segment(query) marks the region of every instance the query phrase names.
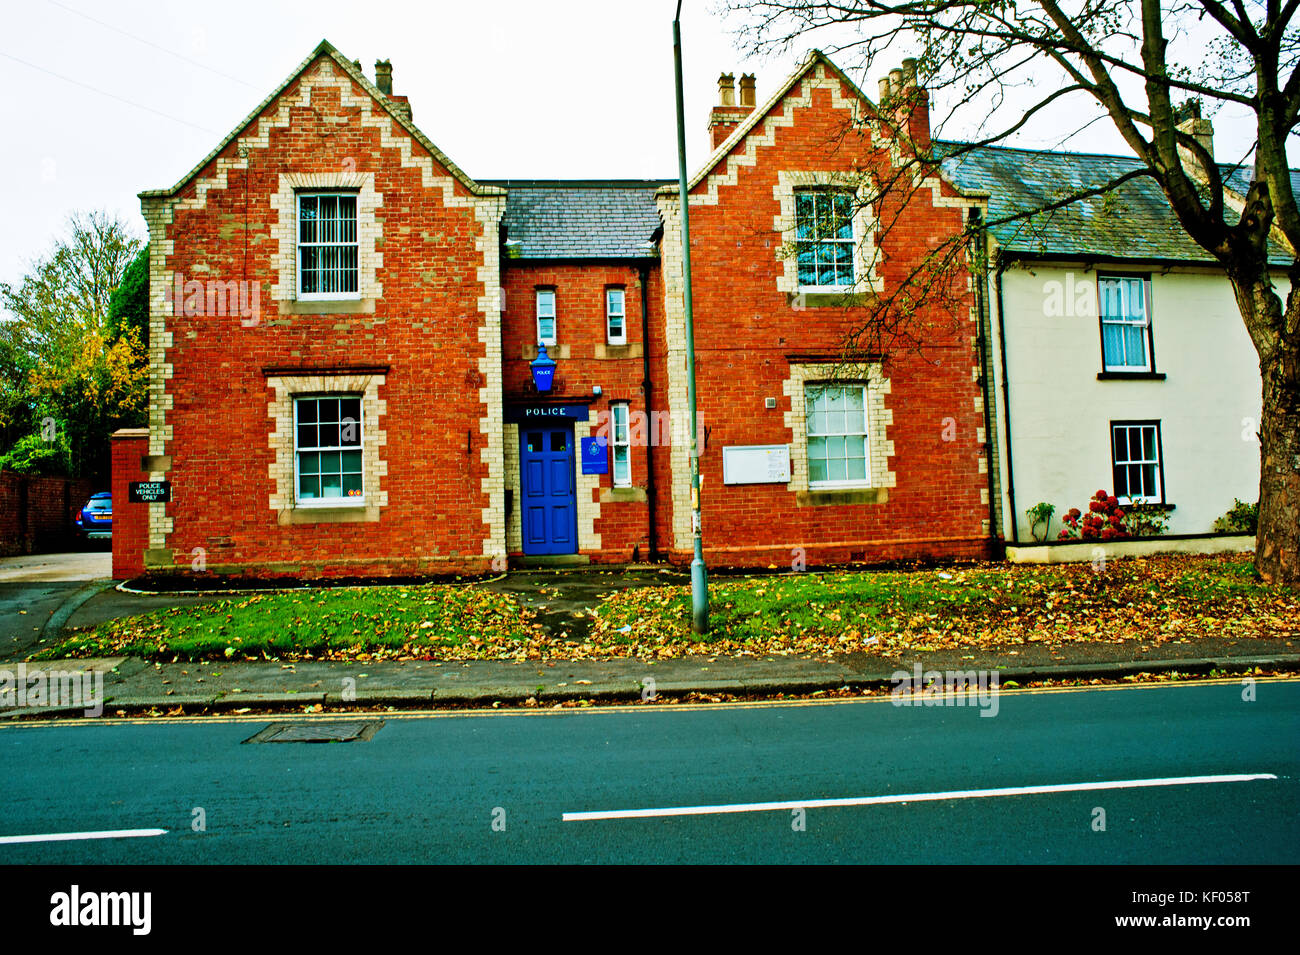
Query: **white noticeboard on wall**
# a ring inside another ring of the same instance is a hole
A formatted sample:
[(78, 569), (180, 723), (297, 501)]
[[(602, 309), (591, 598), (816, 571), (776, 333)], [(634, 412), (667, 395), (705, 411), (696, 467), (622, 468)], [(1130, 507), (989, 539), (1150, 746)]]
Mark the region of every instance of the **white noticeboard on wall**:
[(790, 479), (790, 462), (789, 445), (732, 446), (723, 448), (723, 474), (724, 484), (788, 483)]

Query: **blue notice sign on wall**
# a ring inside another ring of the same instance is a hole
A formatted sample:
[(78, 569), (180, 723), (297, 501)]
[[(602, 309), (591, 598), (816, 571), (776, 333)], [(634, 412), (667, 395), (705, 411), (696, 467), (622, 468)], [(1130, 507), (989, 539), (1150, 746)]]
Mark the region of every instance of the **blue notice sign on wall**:
[(581, 473), (586, 474), (608, 474), (608, 457), (606, 449), (607, 439), (603, 436), (581, 437)]

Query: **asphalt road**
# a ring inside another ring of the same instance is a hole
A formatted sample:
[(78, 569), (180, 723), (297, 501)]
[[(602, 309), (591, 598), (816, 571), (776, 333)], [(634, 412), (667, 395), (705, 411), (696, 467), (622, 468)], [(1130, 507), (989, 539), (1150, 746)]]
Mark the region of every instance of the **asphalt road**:
[[(1045, 693), (1003, 692), (997, 717), (981, 717), (978, 709), (894, 707), (887, 699), (832, 703), (392, 715), (371, 740), (344, 743), (242, 743), (272, 721), (263, 718), (151, 723), (102, 720), (0, 727), (0, 863), (801, 862), (879, 862), (1292, 863), (1300, 860), (1300, 788), (1297, 784), (1300, 681), (1259, 683), (1255, 702), (1243, 702), (1240, 684), (1171, 686)], [(716, 813), (711, 806), (1263, 772), (1278, 779), (806, 808), (802, 832), (792, 808)], [(168, 830), (161, 836), (11, 844), (4, 837), (154, 828)], [(564, 820), (564, 813), (696, 807), (698, 815)], [(1105, 809), (1105, 831), (1093, 831), (1096, 808)], [(195, 810), (202, 810), (206, 831), (194, 832)]]

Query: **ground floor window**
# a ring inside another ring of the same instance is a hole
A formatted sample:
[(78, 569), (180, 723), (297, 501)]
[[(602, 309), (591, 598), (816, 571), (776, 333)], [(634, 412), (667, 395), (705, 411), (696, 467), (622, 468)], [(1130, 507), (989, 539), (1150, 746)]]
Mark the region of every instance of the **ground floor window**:
[(1112, 422), (1111, 427), (1114, 491), (1115, 496), (1123, 503), (1162, 503), (1163, 490), (1160, 427), (1159, 422)]
[(832, 384), (810, 383), (805, 386), (805, 407), (810, 488), (869, 487), (869, 475), (867, 449), (867, 416), (866, 385), (861, 383)]
[(300, 504), (338, 503), (357, 504), (364, 502), (362, 455), (363, 420), (360, 395), (329, 395), (294, 398), (296, 501)]
[(611, 444), (613, 451), (613, 486), (618, 487), (631, 487), (629, 412), (629, 405), (625, 402), (616, 402), (611, 405)]

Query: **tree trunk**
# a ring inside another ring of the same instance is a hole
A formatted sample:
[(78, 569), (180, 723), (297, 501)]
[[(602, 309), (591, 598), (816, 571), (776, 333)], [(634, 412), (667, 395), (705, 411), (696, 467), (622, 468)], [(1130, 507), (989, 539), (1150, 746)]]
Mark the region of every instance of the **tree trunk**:
[(1295, 334), (1297, 304), (1293, 302), (1287, 310), (1285, 329), (1268, 354), (1261, 358), (1262, 390), (1260, 496), (1259, 500), (1256, 569), (1265, 581), (1300, 587), (1300, 335)]
[[(1290, 288), (1284, 301), (1277, 293), (1266, 257), (1262, 247), (1243, 262), (1230, 262), (1227, 269), (1244, 323), (1260, 358), (1262, 404), (1260, 428), (1260, 483), (1255, 568), (1264, 581), (1300, 589), (1300, 258), (1288, 270)], [(1267, 193), (1259, 197), (1258, 183), (1251, 187), (1251, 197), (1267, 201)], [(1266, 224), (1271, 217), (1266, 207), (1258, 218)], [(1249, 201), (1242, 220), (1251, 214)]]

